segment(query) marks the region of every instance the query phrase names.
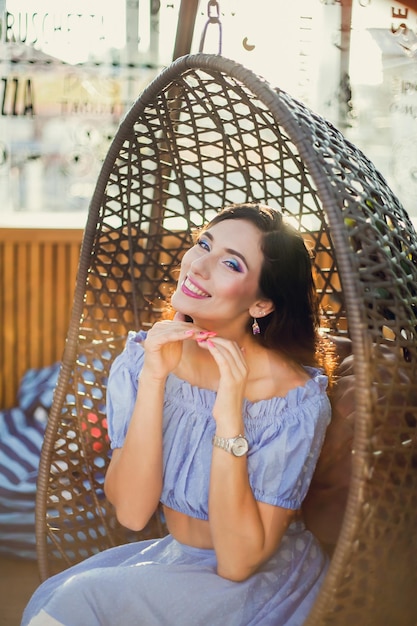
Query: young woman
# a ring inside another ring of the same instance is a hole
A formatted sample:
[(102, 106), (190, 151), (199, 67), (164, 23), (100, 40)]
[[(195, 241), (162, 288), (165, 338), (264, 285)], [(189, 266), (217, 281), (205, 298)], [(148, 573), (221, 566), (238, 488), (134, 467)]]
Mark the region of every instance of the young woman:
[(170, 535), (165, 538), (125, 545), (105, 551), (46, 581), (35, 593), (24, 614), (22, 625), (102, 626), (106, 625), (191, 626), (301, 625), (306, 620), (326, 571), (327, 560), (317, 541), (305, 527), (299, 513), (319, 455), (330, 416), (326, 376), (315, 366), (318, 315), (309, 254), (300, 235), (284, 222), (280, 213), (264, 205), (246, 204), (225, 208), (200, 232), (194, 246), (184, 255), (172, 305), (176, 313), (174, 320), (157, 322), (149, 332), (130, 333), (124, 352), (113, 363), (108, 388), (108, 423), (113, 452), (105, 483), (105, 493), (116, 509), (119, 521), (128, 528), (142, 530), (161, 501)]

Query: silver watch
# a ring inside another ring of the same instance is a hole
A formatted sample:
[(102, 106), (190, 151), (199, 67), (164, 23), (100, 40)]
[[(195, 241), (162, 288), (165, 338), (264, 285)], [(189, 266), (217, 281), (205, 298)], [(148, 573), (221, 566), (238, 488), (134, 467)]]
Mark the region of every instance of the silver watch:
[(238, 457), (243, 456), (247, 454), (249, 448), (248, 441), (243, 435), (239, 434), (238, 436), (231, 438), (224, 438), (214, 435), (213, 440), (213, 445), (222, 449)]

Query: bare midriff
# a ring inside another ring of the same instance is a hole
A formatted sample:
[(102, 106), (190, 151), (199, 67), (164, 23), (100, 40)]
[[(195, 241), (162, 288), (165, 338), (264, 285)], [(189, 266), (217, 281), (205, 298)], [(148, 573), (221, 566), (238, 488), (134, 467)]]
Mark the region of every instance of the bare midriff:
[[(190, 517), (183, 513), (174, 510), (164, 505), (163, 509), (168, 529), (170, 533), (178, 542), (198, 548), (203, 549), (213, 549), (213, 544), (211, 536), (210, 526), (208, 521)], [(288, 524), (294, 521), (302, 519), (302, 509), (291, 511), (291, 516), (288, 520)]]
[(193, 518), (183, 513), (174, 510), (164, 505), (163, 509), (168, 529), (170, 533), (178, 542), (198, 548), (207, 549), (213, 549), (213, 545), (211, 537), (209, 521)]

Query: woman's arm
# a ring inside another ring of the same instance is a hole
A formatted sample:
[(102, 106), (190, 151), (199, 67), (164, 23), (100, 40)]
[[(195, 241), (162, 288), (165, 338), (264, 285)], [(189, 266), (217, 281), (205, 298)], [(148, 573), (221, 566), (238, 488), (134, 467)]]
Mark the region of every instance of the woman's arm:
[(138, 382), (138, 391), (135, 405), (123, 447), (113, 451), (111, 461), (106, 474), (104, 487), (107, 498), (115, 506), (117, 518), (122, 525), (133, 530), (141, 530), (147, 523), (158, 505), (162, 487), (162, 410), (165, 381), (152, 379), (143, 369)]
[(147, 523), (158, 505), (162, 489), (163, 460), (162, 439), (163, 404), (166, 379), (169, 373), (175, 369), (181, 357), (183, 341), (195, 334), (188, 323), (164, 321), (156, 323), (148, 334), (144, 344), (145, 355), (143, 368), (140, 374), (136, 401), (123, 446), (114, 451), (106, 476), (104, 485), (106, 496), (115, 507), (117, 517), (121, 524), (133, 530), (141, 530)]
[[(218, 564), (218, 574), (231, 580), (240, 581), (249, 577), (276, 551), (289, 524), (295, 515), (295, 511), (257, 502), (253, 495), (249, 481), (246, 456), (238, 457), (218, 447), (213, 446), (209, 496), (209, 516), (210, 528)], [(216, 434), (220, 437), (230, 438), (244, 433), (244, 425), (242, 415), (243, 396), (247, 377), (247, 369), (244, 357), (238, 346), (232, 342), (220, 338), (216, 338), (206, 343), (219, 368), (220, 380), (216, 401), (212, 411), (216, 422)]]
[(219, 448), (213, 448), (209, 504), (209, 516), (211, 532), (217, 558), (217, 571), (220, 576), (235, 581), (244, 580), (254, 573), (277, 549), (286, 530), (295, 515), (295, 511), (257, 502), (254, 498), (249, 484), (246, 457), (237, 457)]

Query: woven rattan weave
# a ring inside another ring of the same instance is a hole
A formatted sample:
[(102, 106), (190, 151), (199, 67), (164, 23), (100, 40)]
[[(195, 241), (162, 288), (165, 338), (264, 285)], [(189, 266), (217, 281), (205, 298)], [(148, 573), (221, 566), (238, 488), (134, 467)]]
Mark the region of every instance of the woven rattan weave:
[[(352, 339), (355, 377), (355, 422), (350, 490), (343, 526), (322, 588), (307, 625), (343, 624), (396, 626), (417, 624), (415, 593), (417, 589), (417, 402), (416, 398), (417, 344), (417, 236), (405, 211), (374, 166), (329, 123), (245, 68), (220, 56), (200, 53), (177, 59), (145, 89), (121, 124), (105, 160), (90, 207), (81, 254), (72, 318), (40, 463), (37, 506), (37, 537), (41, 578), (109, 546), (132, 539), (117, 523), (103, 493), (103, 478), (108, 458), (105, 399), (107, 374), (113, 358), (122, 350), (128, 330), (147, 327), (163, 314), (184, 248), (190, 243), (192, 231), (227, 203), (258, 200), (282, 209), (310, 241), (314, 251), (316, 279), (322, 307), (323, 327), (333, 334)], [(162, 534), (165, 527), (157, 514), (145, 534)]]

